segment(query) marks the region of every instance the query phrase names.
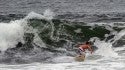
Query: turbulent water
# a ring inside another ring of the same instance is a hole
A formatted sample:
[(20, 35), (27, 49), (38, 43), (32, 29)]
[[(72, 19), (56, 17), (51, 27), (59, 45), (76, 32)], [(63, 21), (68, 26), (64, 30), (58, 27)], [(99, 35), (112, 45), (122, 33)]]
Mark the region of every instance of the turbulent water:
[[(0, 70), (124, 70), (125, 68), (125, 33), (125, 12), (124, 14), (125, 9), (124, 0), (117, 0), (119, 1), (111, 0), (76, 0), (78, 1), (72, 0), (62, 0), (64, 1), (56, 0), (51, 0), (53, 1), (45, 0), (22, 0), (24, 1), (14, 0), (11, 1), (7, 0), (1, 0), (0, 3), (0, 58)], [(74, 60), (74, 58), (78, 53), (78, 44), (82, 44), (86, 41), (91, 41), (92, 43), (92, 47), (94, 51), (92, 55), (88, 52), (86, 53), (86, 57), (84, 62), (79, 62)], [(33, 11), (35, 12), (30, 12)]]

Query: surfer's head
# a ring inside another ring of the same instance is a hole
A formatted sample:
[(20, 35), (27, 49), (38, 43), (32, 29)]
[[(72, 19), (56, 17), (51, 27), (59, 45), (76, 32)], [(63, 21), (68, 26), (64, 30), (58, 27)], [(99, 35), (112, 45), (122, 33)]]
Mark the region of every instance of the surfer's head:
[(84, 44), (91, 45), (91, 42), (88, 42), (88, 41)]

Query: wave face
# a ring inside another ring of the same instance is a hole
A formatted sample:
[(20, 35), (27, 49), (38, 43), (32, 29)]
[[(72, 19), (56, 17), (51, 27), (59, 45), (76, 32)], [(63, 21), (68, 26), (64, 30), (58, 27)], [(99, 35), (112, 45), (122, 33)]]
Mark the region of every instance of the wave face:
[[(10, 17), (7, 23), (5, 17), (0, 24), (0, 52), (1, 50), (0, 57), (0, 63), (7, 63), (11, 64), (22, 63), (26, 63), (39, 62), (46, 63), (51, 62), (51, 63), (55, 62), (59, 62), (62, 61), (63, 63), (62, 59), (66, 59), (68, 63), (73, 61), (73, 57), (77, 55), (77, 45), (82, 43), (86, 41), (91, 41), (93, 45), (92, 48), (93, 48), (95, 52), (94, 54), (99, 56), (110, 57), (116, 57), (119, 55), (113, 49), (124, 46), (124, 34), (125, 36), (124, 27), (124, 22), (95, 22), (89, 23), (85, 22), (71, 21), (63, 19), (58, 19), (53, 17), (54, 15), (54, 13), (49, 10), (46, 10), (43, 14), (43, 15), (32, 12), (27, 15), (28, 16), (21, 15), (18, 20), (18, 18), (14, 20), (11, 20), (15, 18), (14, 17)], [(106, 52), (110, 52), (109, 53), (107, 56)], [(71, 59), (72, 60), (67, 60), (67, 59)]]

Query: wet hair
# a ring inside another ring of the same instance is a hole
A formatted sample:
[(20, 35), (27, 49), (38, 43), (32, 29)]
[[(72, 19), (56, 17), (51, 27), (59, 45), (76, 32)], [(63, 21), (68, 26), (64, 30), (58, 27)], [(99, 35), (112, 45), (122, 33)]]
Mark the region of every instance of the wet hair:
[(92, 43), (87, 41), (85, 44), (90, 44)]

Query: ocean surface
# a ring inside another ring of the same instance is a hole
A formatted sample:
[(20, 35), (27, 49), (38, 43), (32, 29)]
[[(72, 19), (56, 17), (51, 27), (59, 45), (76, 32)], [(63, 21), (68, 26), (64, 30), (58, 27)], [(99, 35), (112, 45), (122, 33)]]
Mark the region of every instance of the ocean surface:
[[(0, 70), (125, 70), (125, 0), (10, 0), (0, 0)], [(92, 54), (87, 51), (86, 53), (86, 57), (84, 62), (79, 62), (74, 59), (78, 54), (78, 44), (82, 44), (86, 41), (91, 41), (92, 43), (92, 47), (94, 51)]]

